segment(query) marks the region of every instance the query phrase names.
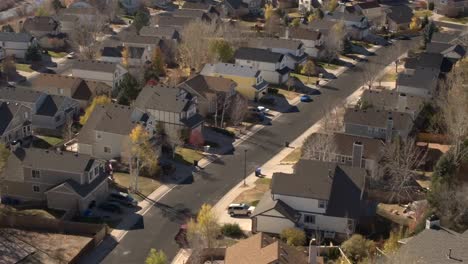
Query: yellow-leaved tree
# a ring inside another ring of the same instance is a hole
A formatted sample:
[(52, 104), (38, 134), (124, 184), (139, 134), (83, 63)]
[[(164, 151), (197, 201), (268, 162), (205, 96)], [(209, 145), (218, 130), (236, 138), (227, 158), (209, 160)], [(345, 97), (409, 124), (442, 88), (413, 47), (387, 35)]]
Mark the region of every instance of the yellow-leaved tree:
[(149, 253), (145, 261), (145, 264), (167, 264), (168, 262), (167, 257), (163, 251), (162, 250), (158, 251), (156, 249), (152, 248)]
[(84, 115), (80, 117), (80, 124), (83, 125), (85, 124), (91, 115), (94, 110), (96, 106), (101, 105), (105, 105), (111, 103), (111, 98), (105, 95), (99, 95), (101, 96), (96, 96), (92, 101), (90, 105), (86, 108)]
[(218, 218), (213, 209), (211, 205), (207, 204), (203, 204), (199, 211), (195, 220), (191, 219), (188, 224), (187, 231), (187, 236), (193, 252), (194, 252), (195, 256), (204, 248), (213, 248), (217, 246), (217, 238), (220, 234), (221, 230), (220, 226), (218, 222)]
[(122, 51), (122, 65), (127, 68), (129, 67), (129, 60), (130, 56), (128, 47), (124, 47)]
[(156, 152), (155, 147), (150, 141), (150, 136), (149, 134), (142, 125), (138, 124), (132, 130), (129, 135), (131, 145), (130, 148), (130, 174), (134, 177), (134, 181), (131, 187), (133, 191), (138, 191), (138, 178), (140, 174), (141, 169), (144, 168), (146, 169), (148, 174), (152, 175), (157, 172), (158, 166), (158, 157)]
[(272, 4), (266, 4), (265, 7), (265, 11), (264, 15), (265, 19), (266, 20), (270, 19), (272, 16), (274, 11), (273, 6)]
[(415, 15), (414, 15), (411, 20), (410, 26), (410, 30), (415, 30), (415, 31), (420, 29), (420, 26), (421, 22), (419, 17)]

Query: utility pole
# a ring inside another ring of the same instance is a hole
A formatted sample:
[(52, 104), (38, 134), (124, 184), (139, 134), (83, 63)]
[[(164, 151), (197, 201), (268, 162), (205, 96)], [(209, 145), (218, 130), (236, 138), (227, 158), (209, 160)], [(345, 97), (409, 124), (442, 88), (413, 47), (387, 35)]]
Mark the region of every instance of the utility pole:
[(245, 149), (244, 152), (244, 178), (243, 185), (246, 186), (246, 182), (247, 170), (247, 149)]

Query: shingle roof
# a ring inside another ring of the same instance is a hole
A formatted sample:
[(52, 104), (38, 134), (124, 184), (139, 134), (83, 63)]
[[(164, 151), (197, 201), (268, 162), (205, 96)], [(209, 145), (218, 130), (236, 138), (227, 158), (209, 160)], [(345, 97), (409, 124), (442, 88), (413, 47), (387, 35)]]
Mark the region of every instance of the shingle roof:
[(334, 11), (336, 12), (329, 13), (327, 14), (327, 18), (331, 19), (329, 20), (341, 21), (345, 21), (360, 22), (364, 20), (365, 20), (365, 16), (354, 14), (342, 12), (340, 12)]
[(405, 61), (405, 68), (409, 69), (426, 68), (436, 69), (440, 70), (442, 65), (443, 59), (443, 55), (441, 54), (437, 54), (425, 52), (418, 54), (418, 56), (417, 57), (409, 58)]
[(140, 31), (140, 35), (143, 36), (150, 36), (154, 37), (170, 39), (178, 37), (178, 33), (176, 29), (172, 27), (168, 27), (162, 26), (163, 27), (158, 27), (144, 26)]
[(439, 32), (434, 32), (431, 39), (431, 43), (450, 43), (454, 41), (458, 38), (458, 34)]
[(243, 4), (242, 0), (224, 0), (225, 2), (226, 3), (234, 9), (239, 9), (242, 5)]
[(105, 72), (111, 73), (115, 72), (118, 63), (109, 62), (94, 60), (81, 60), (79, 59), (74, 62), (73, 67), (74, 69), (78, 69), (90, 71)]
[(195, 75), (195, 76), (189, 79), (180, 85), (185, 89), (190, 89), (194, 91), (200, 95), (206, 98), (210, 94), (214, 94), (217, 92), (229, 92), (234, 87), (238, 85), (230, 79), (220, 77), (216, 77), (199, 75)]
[(282, 201), (278, 199), (274, 200), (272, 198), (271, 192), (269, 189), (262, 197), (259, 202), (255, 208), (254, 213), (253, 211), (252, 216), (255, 216), (260, 215), (271, 210), (275, 210), (285, 217), (290, 220), (294, 223), (298, 220), (297, 218), (298, 212)]
[(78, 142), (86, 144), (93, 144), (96, 139), (95, 132), (98, 131), (106, 132), (114, 134), (123, 135), (129, 135), (131, 131), (134, 127), (136, 123), (132, 121), (131, 116), (133, 112), (132, 108), (127, 106), (115, 104), (110, 104), (106, 105), (102, 105), (96, 106), (94, 110), (78, 135)]
[(255, 39), (250, 39), (248, 42), (248, 46), (254, 48), (266, 49), (273, 48), (295, 50), (299, 49), (303, 45), (301, 41), (297, 40), (288, 39), (268, 38), (253, 38)]
[(225, 63), (217, 63), (215, 64), (205, 64), (204, 68), (202, 69), (201, 74), (206, 76), (210, 76), (215, 73), (222, 75), (230, 75), (246, 77), (257, 77), (260, 73), (260, 72), (257, 68), (235, 64)]
[(51, 95), (47, 95), (42, 103), (35, 113), (38, 115), (54, 117), (57, 112), (64, 101), (64, 97)]
[(11, 122), (15, 117), (17, 115), (23, 116), (26, 111), (27, 113), (28, 109), (22, 105), (17, 103), (1, 102), (0, 103), (0, 137), (4, 133), (9, 126)]
[(137, 44), (154, 45), (159, 46), (161, 41), (161, 39), (157, 37), (151, 36), (145, 36), (133, 34), (125, 34), (121, 37), (121, 41), (124, 43), (131, 44)]
[(366, 170), (362, 168), (352, 167), (340, 165), (334, 163), (311, 160), (305, 160), (301, 159), (296, 165), (294, 174), (274, 173), (272, 178), (271, 191), (273, 195), (277, 194), (305, 198), (327, 200), (328, 204), (326, 214), (331, 216), (342, 217), (350, 217), (355, 218), (359, 216), (361, 209), (361, 197), (363, 189), (365, 185)]
[(280, 240), (271, 237), (263, 233), (259, 233), (251, 237), (240, 241), (226, 249), (225, 260), (225, 264), (268, 264), (272, 263), (283, 264), (291, 263), (298, 264), (304, 264), (308, 263), (307, 256), (304, 252), (286, 244)]
[(462, 47), (463, 46), (446, 43), (436, 43), (438, 42), (432, 43), (433, 42), (426, 44), (426, 52), (429, 53), (441, 54), (445, 54), (449, 52), (454, 52), (456, 53), (462, 57), (464, 56), (466, 52), (464, 48)]
[(179, 88), (160, 85), (156, 86), (145, 86), (140, 93), (137, 98), (135, 102), (135, 106), (140, 109), (144, 110), (149, 109), (178, 113), (187, 110), (191, 103), (191, 99), (189, 94), (183, 96), (184, 92), (183, 90)]
[(284, 55), (279, 53), (269, 51), (269, 50), (260, 49), (256, 48), (248, 48), (242, 47), (237, 50), (234, 55), (235, 59), (249, 60), (256, 61), (274, 63), (279, 62), (283, 59)]
[(33, 37), (28, 33), (20, 33), (4, 32), (0, 32), (0, 41), (13, 42), (29, 42), (31, 41)]
[(414, 73), (410, 74), (400, 73), (397, 78), (397, 85), (420, 88), (425, 89), (433, 92), (436, 88), (440, 71), (433, 69), (416, 69)]
[(195, 20), (194, 18), (190, 17), (175, 17), (167, 15), (160, 15), (155, 17), (155, 21), (156, 20), (154, 24), (158, 25), (161, 27), (171, 26), (176, 27), (182, 27), (186, 25)]
[(178, 9), (172, 12), (171, 11), (171, 15), (175, 17), (188, 17), (200, 19), (207, 18), (205, 11), (201, 10), (191, 9)]
[(84, 198), (98, 187), (102, 182), (107, 181), (108, 177), (108, 175), (103, 174), (93, 180), (90, 184), (80, 184), (77, 182), (71, 179), (69, 179), (62, 183), (55, 186), (47, 191), (48, 192), (53, 190), (61, 186), (65, 186), (72, 190), (79, 195)]
[(197, 2), (185, 1), (182, 6), (182, 9), (191, 9), (208, 11), (212, 6), (212, 4), (211, 3), (203, 2)]
[[(396, 252), (395, 256), (391, 258), (395, 260), (395, 263), (425, 263), (430, 264), (434, 263), (441, 264), (445, 264), (464, 263), (468, 261), (468, 231), (462, 234), (446, 229), (442, 228), (437, 230), (433, 229), (425, 229), (420, 233), (413, 237)], [(450, 259), (448, 256), (450, 249), (451, 250)]]
[(41, 16), (37, 17), (38, 16), (34, 17), (28, 18), (24, 21), (23, 25), (23, 29), (24, 29), (28, 31), (39, 31), (50, 32), (55, 31), (58, 27), (58, 23), (52, 17), (46, 16)]
[(413, 16), (413, 10), (409, 7), (406, 5), (400, 5), (398, 6), (393, 6), (389, 8), (390, 12), (388, 14), (387, 12), (387, 17), (393, 21), (398, 24), (403, 24), (410, 23)]
[(304, 28), (291, 28), (293, 29), (289, 29), (289, 37), (293, 39), (312, 40), (319, 40), (322, 34), (319, 30), (311, 30)]
[(370, 108), (366, 110), (353, 109), (347, 108), (344, 117), (344, 123), (358, 124), (360, 125), (374, 127), (385, 128), (389, 117), (392, 117), (393, 121), (393, 128), (397, 130), (408, 130), (412, 127), (413, 121), (411, 115), (407, 113), (390, 111), (375, 109)]
[(399, 100), (406, 100), (406, 110), (413, 111), (419, 111), (422, 107), (426, 99), (415, 95), (406, 94), (395, 91), (385, 89), (381, 91), (369, 90), (365, 90), (361, 96), (361, 100), (371, 104), (373, 108), (379, 108), (387, 110), (392, 110), (397, 111), (399, 108)]
[(36, 102), (42, 94), (41, 92), (35, 91), (29, 89), (15, 88), (0, 87), (0, 100), (5, 101), (11, 101), (27, 103), (32, 104)]

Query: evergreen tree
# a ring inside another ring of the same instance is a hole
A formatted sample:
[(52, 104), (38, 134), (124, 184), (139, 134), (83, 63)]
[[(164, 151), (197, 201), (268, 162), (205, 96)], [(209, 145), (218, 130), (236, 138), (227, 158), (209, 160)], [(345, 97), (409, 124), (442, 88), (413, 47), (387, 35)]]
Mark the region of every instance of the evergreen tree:
[(128, 105), (131, 103), (130, 102), (136, 99), (139, 93), (140, 89), (138, 81), (131, 75), (127, 73), (121, 82), (118, 87), (118, 91), (119, 93), (117, 97), (118, 97), (118, 102), (119, 104)]
[(147, 12), (143, 11), (138, 11), (135, 16), (135, 18), (133, 22), (133, 24), (137, 30), (139, 32), (142, 27), (149, 25), (150, 19), (149, 15)]
[(32, 45), (30, 46), (29, 46), (26, 52), (25, 56), (26, 60), (36, 62), (36, 61), (40, 61), (42, 58), (39, 48), (37, 45)]

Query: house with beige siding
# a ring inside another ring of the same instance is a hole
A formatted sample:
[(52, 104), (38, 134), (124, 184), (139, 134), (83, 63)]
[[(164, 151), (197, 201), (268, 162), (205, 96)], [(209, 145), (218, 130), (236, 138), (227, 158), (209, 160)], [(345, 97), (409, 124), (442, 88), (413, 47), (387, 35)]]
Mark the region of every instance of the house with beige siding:
[(32, 128), (31, 124), (32, 116), (29, 108), (21, 104), (16, 103), (4, 102), (0, 102), (0, 143), (7, 145), (16, 140), (21, 140), (31, 135), (32, 133)]
[(252, 231), (279, 234), (286, 228), (295, 227), (312, 232), (319, 232), (321, 237), (339, 240), (345, 239), (354, 232), (361, 215), (361, 211), (365, 197), (365, 190), (367, 173), (365, 169), (347, 166), (335, 163), (312, 160), (301, 160), (295, 165), (294, 174), (274, 173), (272, 177), (271, 192), (267, 192), (261, 199), (251, 216), (252, 222)]
[(23, 148), (16, 146), (12, 146), (12, 152), (8, 159), (3, 173), (4, 179), (1, 189), (2, 199), (8, 198), (17, 200), (20, 202), (42, 202), (46, 203), (48, 208), (59, 210), (70, 211), (83, 212), (92, 204), (98, 203), (106, 199), (108, 195), (108, 184), (103, 161), (93, 158), (88, 155), (60, 151), (31, 148)]
[(0, 49), (5, 51), (5, 56), (13, 56), (20, 59), (25, 59), (26, 52), (29, 47), (33, 45), (38, 45), (34, 37), (28, 33), (1, 32), (0, 33)]
[(76, 60), (73, 64), (71, 71), (73, 77), (76, 77), (91, 81), (102, 82), (112, 87), (113, 90), (117, 89), (118, 86), (128, 71), (119, 63), (93, 60)]

